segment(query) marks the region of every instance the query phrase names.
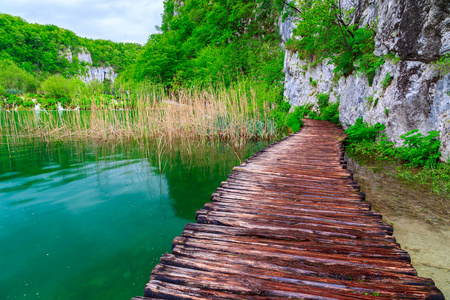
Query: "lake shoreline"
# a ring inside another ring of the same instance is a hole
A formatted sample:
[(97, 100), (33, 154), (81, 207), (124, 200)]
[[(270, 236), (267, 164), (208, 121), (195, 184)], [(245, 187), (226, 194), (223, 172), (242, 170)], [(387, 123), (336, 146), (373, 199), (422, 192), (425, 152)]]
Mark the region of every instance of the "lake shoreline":
[(444, 209), (439, 209), (443, 205), (447, 205), (448, 199), (434, 195), (421, 186), (408, 184), (390, 174), (391, 168), (388, 164), (377, 162), (370, 162), (347, 157), (349, 169), (353, 171), (355, 180), (361, 187), (361, 191), (366, 194), (366, 201), (372, 203), (372, 209), (381, 213), (384, 221), (394, 227), (393, 235), (404, 250), (408, 251), (413, 265), (419, 276), (433, 279), (446, 298), (450, 298), (450, 262), (448, 258), (448, 249), (450, 249), (450, 218)]

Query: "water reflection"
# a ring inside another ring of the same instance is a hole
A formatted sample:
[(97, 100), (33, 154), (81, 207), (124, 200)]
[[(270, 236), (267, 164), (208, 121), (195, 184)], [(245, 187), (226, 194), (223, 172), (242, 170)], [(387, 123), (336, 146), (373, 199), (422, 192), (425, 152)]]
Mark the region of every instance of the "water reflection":
[(144, 142), (101, 145), (84, 141), (61, 142), (48, 144), (38, 140), (31, 140), (15, 145), (0, 144), (0, 251), (0, 289), (3, 299), (92, 299), (99, 296), (106, 299), (127, 299), (140, 294), (153, 266), (158, 262), (161, 255), (170, 250), (173, 238), (179, 234), (186, 223), (194, 220), (195, 212), (209, 199), (210, 195), (236, 164), (261, 148), (262, 144), (253, 143), (244, 148), (234, 149), (225, 143), (213, 143), (205, 141), (175, 143), (168, 145), (162, 140), (152, 140)]

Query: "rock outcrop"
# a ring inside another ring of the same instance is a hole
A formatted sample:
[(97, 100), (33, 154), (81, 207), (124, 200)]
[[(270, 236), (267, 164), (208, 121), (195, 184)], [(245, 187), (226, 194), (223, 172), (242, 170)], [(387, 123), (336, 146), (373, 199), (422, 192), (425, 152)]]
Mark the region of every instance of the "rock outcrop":
[[(389, 138), (401, 144), (399, 136), (413, 129), (418, 129), (422, 134), (434, 130), (440, 131), (442, 159), (447, 161), (450, 156), (450, 74), (439, 74), (432, 62), (441, 56), (450, 52), (450, 2), (446, 0), (345, 0), (341, 3), (346, 9), (355, 8), (353, 19), (363, 25), (378, 19), (377, 32), (375, 43), (375, 54), (379, 56), (389, 53), (394, 54), (398, 59), (387, 60), (377, 72), (371, 86), (367, 77), (355, 73), (335, 80), (333, 72), (334, 66), (325, 62), (312, 67), (306, 62), (299, 59), (296, 53), (286, 50), (284, 67), (285, 75), (285, 95), (292, 105), (315, 104), (319, 93), (329, 93), (331, 102), (340, 100), (340, 119), (345, 129), (360, 117), (372, 124), (379, 122), (386, 125), (386, 132)], [(280, 33), (285, 43), (291, 35), (295, 22), (290, 18), (280, 24)]]
[[(87, 64), (85, 72), (79, 77), (86, 83), (96, 80), (101, 81), (110, 80), (112, 83), (118, 75), (112, 67), (94, 67), (90, 52), (86, 48), (81, 48), (77, 53), (78, 60)], [(73, 63), (73, 54), (69, 47), (63, 51), (60, 51), (60, 55), (66, 58), (69, 62)]]
[(89, 67), (88, 65), (85, 75), (81, 76), (81, 78), (84, 82), (88, 83), (94, 80), (102, 81), (109, 80), (113, 83), (118, 74), (117, 75), (112, 67)]

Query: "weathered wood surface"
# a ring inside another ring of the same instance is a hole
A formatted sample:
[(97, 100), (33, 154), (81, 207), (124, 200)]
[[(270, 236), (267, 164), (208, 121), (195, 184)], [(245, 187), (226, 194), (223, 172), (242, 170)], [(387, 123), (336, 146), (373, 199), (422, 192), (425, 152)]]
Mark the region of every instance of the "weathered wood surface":
[(197, 224), (187, 224), (181, 236), (174, 239), (172, 254), (165, 254), (152, 272), (149, 283), (145, 287), (144, 296), (132, 299), (256, 299), (288, 298), (297, 299), (371, 299), (375, 296), (396, 299), (445, 299), (432, 280), (418, 277), (407, 252), (401, 249), (392, 236), (392, 227), (382, 222), (381, 215), (371, 210), (346, 167), (342, 150), (343, 130), (327, 122), (305, 120), (305, 126), (300, 132), (264, 149), (233, 170), (228, 179), (212, 196), (211, 201), (197, 212)]

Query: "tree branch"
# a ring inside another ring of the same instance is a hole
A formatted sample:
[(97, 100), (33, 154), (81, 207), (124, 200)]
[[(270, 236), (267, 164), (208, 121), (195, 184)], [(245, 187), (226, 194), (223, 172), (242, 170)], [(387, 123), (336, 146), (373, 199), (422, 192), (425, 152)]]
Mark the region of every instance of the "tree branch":
[(297, 12), (297, 13), (301, 14), (301, 11), (297, 8), (293, 6), (290, 5), (288, 1), (284, 0), (282, 2), (287, 6), (291, 8)]

